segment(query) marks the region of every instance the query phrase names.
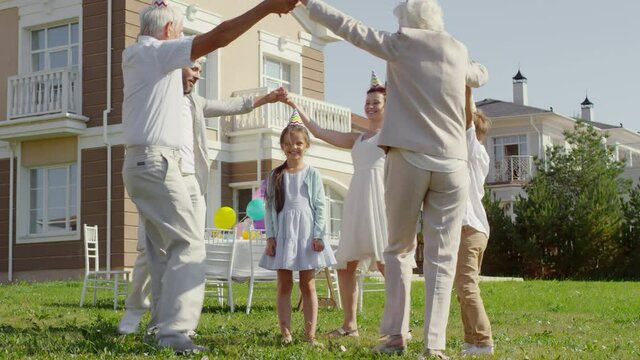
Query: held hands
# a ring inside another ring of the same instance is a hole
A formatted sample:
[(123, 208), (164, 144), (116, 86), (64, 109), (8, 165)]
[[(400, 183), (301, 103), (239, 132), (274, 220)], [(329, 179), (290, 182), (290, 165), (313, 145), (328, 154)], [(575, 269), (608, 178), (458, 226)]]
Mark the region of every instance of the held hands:
[(320, 252), (324, 250), (324, 243), (322, 239), (317, 238), (312, 240), (312, 247), (315, 252)]
[(286, 102), (288, 98), (288, 93), (286, 89), (282, 87), (280, 87), (277, 89), (272, 91), (267, 95), (267, 99), (265, 100), (269, 103), (280, 102), (286, 103)]
[(269, 238), (268, 237), (267, 242), (265, 249), (265, 255), (270, 256), (275, 256), (276, 250), (276, 242), (274, 238)]

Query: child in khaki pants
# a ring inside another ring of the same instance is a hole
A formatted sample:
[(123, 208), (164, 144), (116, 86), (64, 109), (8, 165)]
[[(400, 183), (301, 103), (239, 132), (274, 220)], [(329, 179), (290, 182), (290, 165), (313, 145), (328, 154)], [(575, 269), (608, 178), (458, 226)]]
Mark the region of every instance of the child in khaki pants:
[(454, 282), (458, 300), (460, 305), (465, 337), (461, 355), (492, 354), (494, 349), (490, 323), (485, 311), (478, 284), (483, 255), (487, 245), (489, 233), (489, 225), (481, 200), (484, 195), (484, 182), (489, 170), (489, 156), (481, 143), (490, 125), (489, 120), (476, 110), (471, 95), (471, 89), (467, 86), (466, 93), (466, 107), (469, 183), (469, 193), (466, 212), (464, 216), (455, 278)]

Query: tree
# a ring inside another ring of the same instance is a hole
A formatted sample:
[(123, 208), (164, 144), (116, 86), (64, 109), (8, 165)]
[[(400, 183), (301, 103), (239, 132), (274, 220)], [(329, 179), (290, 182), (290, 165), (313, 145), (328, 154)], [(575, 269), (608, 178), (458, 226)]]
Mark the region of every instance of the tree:
[(485, 188), (485, 195), (482, 199), (490, 229), (490, 235), (487, 247), (483, 257), (482, 268), (482, 274), (496, 276), (522, 276), (520, 264), (521, 259), (519, 247), (514, 236), (514, 225), (511, 218), (502, 207), (499, 199), (492, 198), (490, 189)]
[(622, 228), (620, 240), (621, 252), (621, 256), (618, 261), (619, 266), (616, 272), (621, 278), (637, 280), (640, 279), (640, 183), (630, 192), (628, 200), (624, 202), (623, 207), (624, 219), (624, 224)]
[(544, 160), (536, 159), (537, 172), (531, 182), (525, 186), (526, 198), (520, 198), (515, 207), (517, 234), (521, 237), (524, 265), (535, 269), (534, 276), (553, 278), (577, 277), (582, 278), (606, 277), (620, 254), (619, 237), (624, 218), (621, 195), (627, 194), (630, 182), (619, 177), (623, 172), (624, 162), (615, 161), (613, 149), (606, 145), (606, 135), (581, 121), (577, 121), (573, 131), (565, 131), (565, 137), (568, 147), (555, 146), (546, 150)]

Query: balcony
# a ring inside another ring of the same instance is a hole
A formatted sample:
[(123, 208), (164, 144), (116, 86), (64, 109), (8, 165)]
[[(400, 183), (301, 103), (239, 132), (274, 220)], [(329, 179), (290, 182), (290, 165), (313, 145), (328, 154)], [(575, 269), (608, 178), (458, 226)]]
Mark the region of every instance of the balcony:
[[(341, 132), (351, 132), (351, 112), (348, 108), (290, 93), (289, 96), (304, 110), (307, 115), (323, 128)], [(279, 102), (266, 105), (247, 114), (236, 115), (230, 117), (232, 126), (231, 131), (238, 131), (254, 129), (268, 128), (283, 129), (288, 123), (292, 111), (291, 107)], [(267, 88), (259, 88), (233, 92), (232, 96), (258, 96), (267, 94)]]
[(54, 69), (9, 77), (7, 92), (7, 121), (0, 121), (0, 140), (11, 141), (48, 137), (78, 135), (86, 129), (87, 118), (81, 115), (80, 99), (81, 93), (81, 85), (78, 71), (74, 69)]
[(490, 184), (523, 184), (531, 180), (533, 173), (533, 156), (519, 156), (508, 156), (503, 159), (494, 162), (494, 166), (490, 168), (490, 172), (487, 181)]

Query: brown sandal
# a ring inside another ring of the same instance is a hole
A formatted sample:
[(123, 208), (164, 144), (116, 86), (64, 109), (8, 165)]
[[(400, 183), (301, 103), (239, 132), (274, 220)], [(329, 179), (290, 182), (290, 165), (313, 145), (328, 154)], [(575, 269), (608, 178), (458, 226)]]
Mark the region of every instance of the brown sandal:
[(340, 327), (336, 329), (327, 334), (327, 336), (331, 338), (340, 337), (359, 337), (359, 334), (358, 329), (350, 330), (345, 330), (344, 328)]

